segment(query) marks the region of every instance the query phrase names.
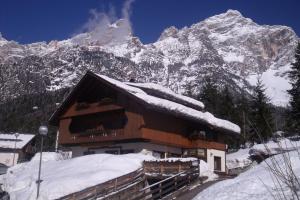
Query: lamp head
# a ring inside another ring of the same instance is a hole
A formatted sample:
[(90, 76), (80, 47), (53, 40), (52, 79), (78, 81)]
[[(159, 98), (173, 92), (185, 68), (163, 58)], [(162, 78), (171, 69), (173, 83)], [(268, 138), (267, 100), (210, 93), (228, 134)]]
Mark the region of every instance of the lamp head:
[(39, 129), (39, 134), (43, 136), (46, 136), (48, 132), (48, 130), (47, 126), (40, 126)]
[(16, 133), (14, 134), (17, 139), (19, 137), (19, 133)]

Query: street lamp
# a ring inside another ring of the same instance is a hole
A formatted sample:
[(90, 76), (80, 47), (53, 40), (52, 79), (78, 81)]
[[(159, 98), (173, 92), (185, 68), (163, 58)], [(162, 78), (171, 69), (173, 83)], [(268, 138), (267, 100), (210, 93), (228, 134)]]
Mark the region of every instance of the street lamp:
[(47, 136), (48, 130), (49, 129), (45, 126), (40, 126), (39, 129), (39, 133), (41, 137), (41, 144), (40, 155), (39, 168), (38, 175), (38, 179), (36, 183), (37, 183), (37, 200), (39, 196), (40, 184), (43, 181), (40, 179), (41, 173), (41, 167), (42, 159), (43, 143), (43, 136)]
[(13, 160), (12, 165), (14, 165), (15, 161), (15, 157), (17, 149), (16, 145), (17, 141), (18, 136), (19, 138), (19, 133), (16, 133), (14, 134), (16, 138), (15, 141), (14, 149)]

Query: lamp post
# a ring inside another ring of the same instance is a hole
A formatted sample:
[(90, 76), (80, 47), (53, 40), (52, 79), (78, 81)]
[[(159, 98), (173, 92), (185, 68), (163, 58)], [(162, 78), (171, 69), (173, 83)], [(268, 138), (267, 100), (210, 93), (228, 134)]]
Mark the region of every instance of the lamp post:
[(37, 200), (39, 196), (40, 184), (42, 180), (40, 179), (41, 173), (42, 156), (43, 146), (43, 136), (47, 136), (48, 130), (49, 129), (45, 126), (40, 126), (39, 129), (39, 133), (41, 137), (41, 144), (40, 155), (39, 168), (38, 175), (38, 179), (36, 183), (37, 183)]
[(19, 133), (16, 133), (14, 134), (16, 138), (14, 148), (13, 160), (12, 165), (13, 166), (15, 162), (15, 157), (17, 149), (16, 145), (17, 141), (18, 136), (19, 138)]

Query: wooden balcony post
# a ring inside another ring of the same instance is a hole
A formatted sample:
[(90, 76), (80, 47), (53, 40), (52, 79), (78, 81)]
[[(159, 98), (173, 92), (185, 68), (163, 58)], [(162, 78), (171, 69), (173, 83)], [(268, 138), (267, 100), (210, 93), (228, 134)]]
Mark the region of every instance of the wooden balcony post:
[(162, 183), (160, 183), (159, 186), (159, 195), (161, 199), (162, 196)]

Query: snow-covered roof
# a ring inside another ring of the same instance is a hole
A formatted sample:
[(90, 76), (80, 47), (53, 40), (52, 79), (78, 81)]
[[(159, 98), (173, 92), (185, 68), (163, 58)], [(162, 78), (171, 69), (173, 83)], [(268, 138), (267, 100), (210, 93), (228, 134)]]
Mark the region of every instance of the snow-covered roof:
[(95, 74), (99, 77), (103, 79), (113, 85), (133, 95), (140, 100), (163, 111), (171, 111), (172, 113), (176, 113), (176, 115), (192, 119), (197, 120), (215, 127), (220, 129), (224, 129), (228, 131), (233, 133), (240, 134), (240, 127), (234, 123), (214, 117), (215, 116), (208, 112), (203, 112), (186, 106), (169, 100), (156, 97), (148, 94), (144, 91), (138, 88), (108, 77), (103, 75)]
[(33, 139), (35, 135), (31, 134), (23, 134), (19, 133), (18, 137), (16, 139), (16, 133), (9, 133), (11, 134), (5, 133), (0, 133), (0, 148), (7, 149), (21, 149)]
[(129, 85), (143, 89), (143, 90), (146, 89), (146, 92), (153, 96), (160, 95), (156, 97), (162, 97), (175, 102), (189, 106), (189, 107), (192, 106), (196, 108), (202, 109), (204, 108), (204, 104), (201, 102), (189, 97), (182, 95), (176, 93), (171, 90), (170, 89), (154, 83), (134, 83), (128, 82), (127, 85)]

